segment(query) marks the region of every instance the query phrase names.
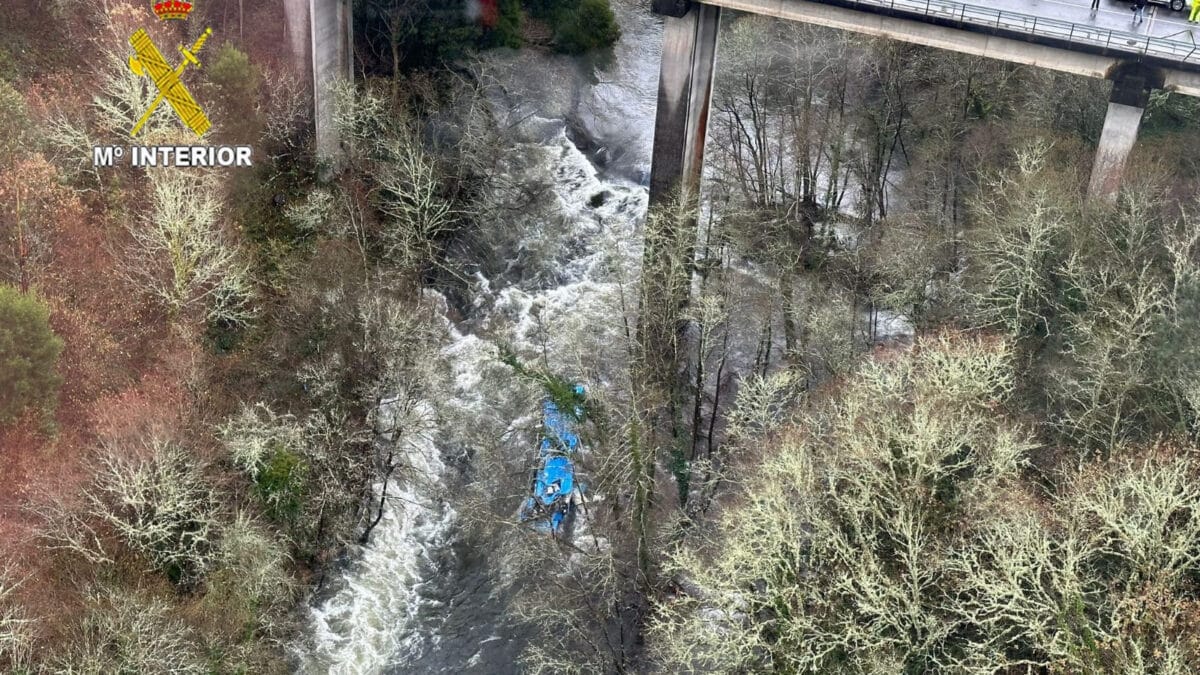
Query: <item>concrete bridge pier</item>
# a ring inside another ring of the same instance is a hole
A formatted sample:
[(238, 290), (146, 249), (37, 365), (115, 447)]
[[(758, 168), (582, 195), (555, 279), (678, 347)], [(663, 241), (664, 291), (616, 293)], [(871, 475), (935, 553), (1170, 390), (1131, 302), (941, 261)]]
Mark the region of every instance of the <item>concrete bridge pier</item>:
[(1152, 89), (1162, 86), (1161, 77), (1157, 78), (1151, 73), (1130, 68), (1119, 71), (1112, 76), (1113, 83), (1106, 115), (1096, 152), (1088, 190), (1089, 199), (1115, 202), (1123, 178), (1125, 165), (1136, 139), (1143, 113)]
[(637, 334), (637, 357), (647, 375), (647, 403), (653, 410), (656, 443), (663, 446), (680, 440), (685, 375), (680, 367), (686, 353), (686, 323), (683, 313), (690, 299), (692, 259), (695, 244), (699, 187), (713, 79), (720, 7), (682, 0), (653, 0), (654, 11), (665, 16), (649, 193), (651, 214), (645, 225), (639, 324)]
[(353, 65), (352, 12), (349, 0), (310, 0), (312, 72), (313, 84), (315, 135), (317, 158), (325, 165), (324, 172), (329, 173), (336, 167), (339, 148), (339, 141), (333, 123), (334, 105), (332, 88), (341, 80), (351, 80), (353, 76)]
[(678, 189), (686, 200), (697, 198), (712, 88), (720, 13), (719, 7), (682, 0), (653, 0), (652, 7), (655, 12), (665, 16), (650, 182), (650, 205), (661, 203)]

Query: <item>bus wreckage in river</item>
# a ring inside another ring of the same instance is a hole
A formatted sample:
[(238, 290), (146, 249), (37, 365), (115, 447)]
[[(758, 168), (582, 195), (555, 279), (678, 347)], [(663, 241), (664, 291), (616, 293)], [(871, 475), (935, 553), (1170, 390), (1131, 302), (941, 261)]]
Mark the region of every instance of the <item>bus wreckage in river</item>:
[[(576, 509), (582, 502), (585, 485), (577, 479), (574, 461), (581, 450), (576, 425), (581, 421), (583, 413), (580, 406), (565, 412), (553, 401), (547, 399), (542, 402), (543, 419), (536, 466), (532, 476), (530, 494), (520, 506), (517, 515), (520, 522), (528, 524), (536, 530), (557, 537), (567, 537), (573, 524)], [(583, 387), (576, 385), (575, 394), (583, 394)]]

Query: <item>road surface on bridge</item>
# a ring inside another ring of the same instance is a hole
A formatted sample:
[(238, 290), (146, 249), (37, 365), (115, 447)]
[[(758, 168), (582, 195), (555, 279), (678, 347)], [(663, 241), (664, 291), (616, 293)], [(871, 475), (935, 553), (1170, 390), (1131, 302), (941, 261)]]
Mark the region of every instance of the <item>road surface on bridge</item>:
[[(1200, 25), (1187, 22), (1187, 8), (1177, 13), (1162, 5), (1148, 5), (1142, 23), (1135, 23), (1129, 0), (1101, 0), (1099, 10), (1091, 11), (1089, 0), (993, 0), (987, 3), (976, 0), (851, 0), (856, 6), (867, 10), (888, 8), (923, 15), (932, 19), (1000, 29), (1068, 42), (1079, 46), (1131, 51), (1169, 60), (1200, 65), (1198, 42)], [(846, 5), (843, 0), (832, 4)]]
[(1080, 26), (1087, 26), (1125, 32), (1137, 36), (1150, 36), (1170, 39), (1190, 43), (1200, 43), (1200, 23), (1190, 23), (1186, 21), (1189, 11), (1186, 0), (1184, 11), (1175, 12), (1164, 5), (1148, 5), (1145, 20), (1139, 26), (1133, 23), (1130, 1), (1101, 0), (1099, 11), (1092, 12), (1088, 0), (996, 0), (992, 2), (981, 2), (965, 0), (964, 4), (975, 5), (990, 10), (999, 10), (1031, 15), (1073, 23)]
[[(813, 22), (955, 49), (955, 41), (933, 37), (937, 32), (924, 33), (924, 39), (917, 39), (909, 22), (937, 26), (941, 29), (994, 37), (1124, 60), (1144, 60), (1153, 64), (1200, 73), (1200, 24), (1187, 23), (1185, 12), (1173, 12), (1165, 6), (1148, 5), (1144, 21), (1135, 25), (1128, 0), (1102, 0), (1098, 12), (1090, 9), (1089, 0), (706, 0), (708, 4), (797, 20)], [(876, 22), (850, 20), (845, 10), (860, 16), (877, 16)], [(1055, 68), (1052, 58), (1037, 64)], [(959, 44), (959, 51), (980, 52)]]
[(1135, 23), (1129, 0), (1101, 0), (1096, 11), (1091, 10), (1091, 0), (702, 0), (691, 5), (675, 0), (655, 1), (655, 10), (668, 16), (665, 20), (650, 187), (651, 206), (662, 203), (673, 194), (697, 195), (702, 168), (707, 116), (713, 84), (719, 27), (723, 9), (737, 10), (1033, 66), (1114, 81), (1088, 188), (1090, 199), (1116, 200), (1126, 160), (1135, 142), (1142, 116), (1152, 91), (1162, 89), (1200, 98), (1200, 50), (1196, 38), (1200, 25), (1187, 23), (1186, 16), (1159, 4), (1147, 6), (1144, 19)]

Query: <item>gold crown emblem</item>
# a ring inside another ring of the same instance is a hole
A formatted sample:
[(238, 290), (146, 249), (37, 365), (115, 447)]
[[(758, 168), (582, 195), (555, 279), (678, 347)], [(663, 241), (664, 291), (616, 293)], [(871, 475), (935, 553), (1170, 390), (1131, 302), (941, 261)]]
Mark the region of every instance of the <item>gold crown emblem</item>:
[(153, 9), (156, 15), (162, 20), (174, 19), (181, 20), (185, 20), (193, 8), (193, 4), (185, 0), (158, 0), (153, 3)]

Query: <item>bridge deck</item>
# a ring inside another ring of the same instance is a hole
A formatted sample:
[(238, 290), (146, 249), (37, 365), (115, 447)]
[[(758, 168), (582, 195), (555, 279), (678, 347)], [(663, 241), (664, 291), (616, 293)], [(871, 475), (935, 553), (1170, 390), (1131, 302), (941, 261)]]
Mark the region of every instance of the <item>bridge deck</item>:
[(820, 7), (804, 9), (801, 5), (820, 5), (938, 26), (1112, 58), (1141, 61), (1168, 68), (1200, 72), (1200, 24), (1187, 23), (1187, 10), (1175, 13), (1164, 6), (1148, 5), (1144, 23), (1134, 25), (1129, 1), (1101, 0), (1100, 11), (1091, 13), (1089, 0), (993, 0), (988, 3), (946, 0), (702, 0), (710, 4), (788, 18), (801, 18), (805, 13), (820, 13)]

